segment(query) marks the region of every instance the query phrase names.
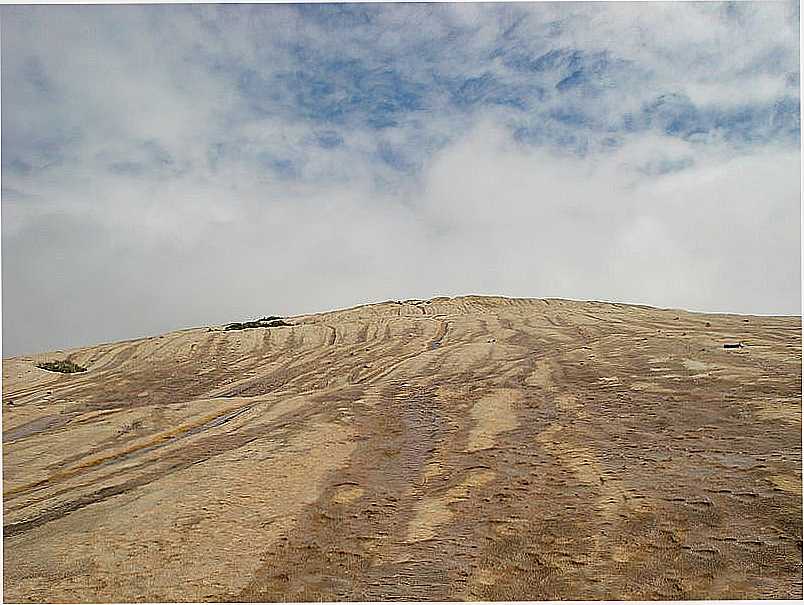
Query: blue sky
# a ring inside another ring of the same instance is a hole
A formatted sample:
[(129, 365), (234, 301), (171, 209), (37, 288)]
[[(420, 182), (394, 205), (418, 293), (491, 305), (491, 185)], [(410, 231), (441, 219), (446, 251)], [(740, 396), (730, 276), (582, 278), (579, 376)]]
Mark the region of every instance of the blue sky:
[(705, 310), (766, 313), (800, 312), (799, 140), (799, 11), (797, 2), (686, 3), (562, 3), (70, 6), (2, 6), (2, 219), (4, 355), (120, 338), (249, 316), (301, 313), (384, 299), (472, 293), (605, 299)]

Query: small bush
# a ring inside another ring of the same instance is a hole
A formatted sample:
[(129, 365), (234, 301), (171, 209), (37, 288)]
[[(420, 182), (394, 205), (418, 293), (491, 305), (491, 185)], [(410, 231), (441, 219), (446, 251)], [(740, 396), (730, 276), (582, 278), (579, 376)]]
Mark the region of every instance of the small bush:
[(240, 330), (252, 328), (264, 328), (288, 326), (293, 325), (284, 321), (281, 317), (275, 316), (269, 316), (258, 320), (240, 323), (235, 323), (229, 324), (224, 328), (226, 331), (235, 330)]
[(83, 372), (87, 371), (87, 369), (69, 360), (59, 360), (55, 361), (50, 361), (37, 364), (37, 367), (51, 372), (70, 373)]

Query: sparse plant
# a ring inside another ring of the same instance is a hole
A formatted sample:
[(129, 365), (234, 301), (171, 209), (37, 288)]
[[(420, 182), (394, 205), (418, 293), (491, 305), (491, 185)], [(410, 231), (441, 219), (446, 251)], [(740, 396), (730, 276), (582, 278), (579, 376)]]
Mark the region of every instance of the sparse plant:
[(56, 360), (36, 364), (38, 368), (53, 372), (66, 373), (74, 373), (87, 371), (87, 368), (81, 366), (69, 360)]
[(228, 324), (224, 329), (225, 331), (240, 330), (254, 328), (266, 328), (288, 326), (293, 325), (286, 322), (280, 316), (267, 316), (255, 321), (239, 322)]

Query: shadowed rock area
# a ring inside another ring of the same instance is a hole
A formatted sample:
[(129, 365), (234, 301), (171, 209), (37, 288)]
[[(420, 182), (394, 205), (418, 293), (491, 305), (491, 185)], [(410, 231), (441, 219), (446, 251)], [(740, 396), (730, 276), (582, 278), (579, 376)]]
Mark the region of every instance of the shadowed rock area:
[[(799, 318), (700, 314), (620, 304), (469, 296), (376, 304), (335, 312), (287, 318), (288, 325), (235, 330), (198, 328), (145, 339), (3, 360), (4, 586), (5, 601), (293, 601), (802, 598), (801, 393), (801, 324)], [(49, 372), (35, 365), (58, 357), (88, 369), (75, 375)]]

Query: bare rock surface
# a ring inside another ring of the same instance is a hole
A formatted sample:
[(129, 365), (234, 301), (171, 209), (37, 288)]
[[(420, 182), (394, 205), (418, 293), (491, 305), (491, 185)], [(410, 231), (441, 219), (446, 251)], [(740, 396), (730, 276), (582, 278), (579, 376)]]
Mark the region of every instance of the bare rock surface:
[[(377, 304), (284, 320), (291, 325), (232, 330), (199, 328), (144, 339), (3, 360), (4, 599), (13, 602), (447, 600), (802, 598), (801, 391), (801, 324), (799, 318), (701, 314), (609, 303), (468, 296)], [(88, 371), (61, 375), (35, 367), (36, 363), (67, 358)]]

